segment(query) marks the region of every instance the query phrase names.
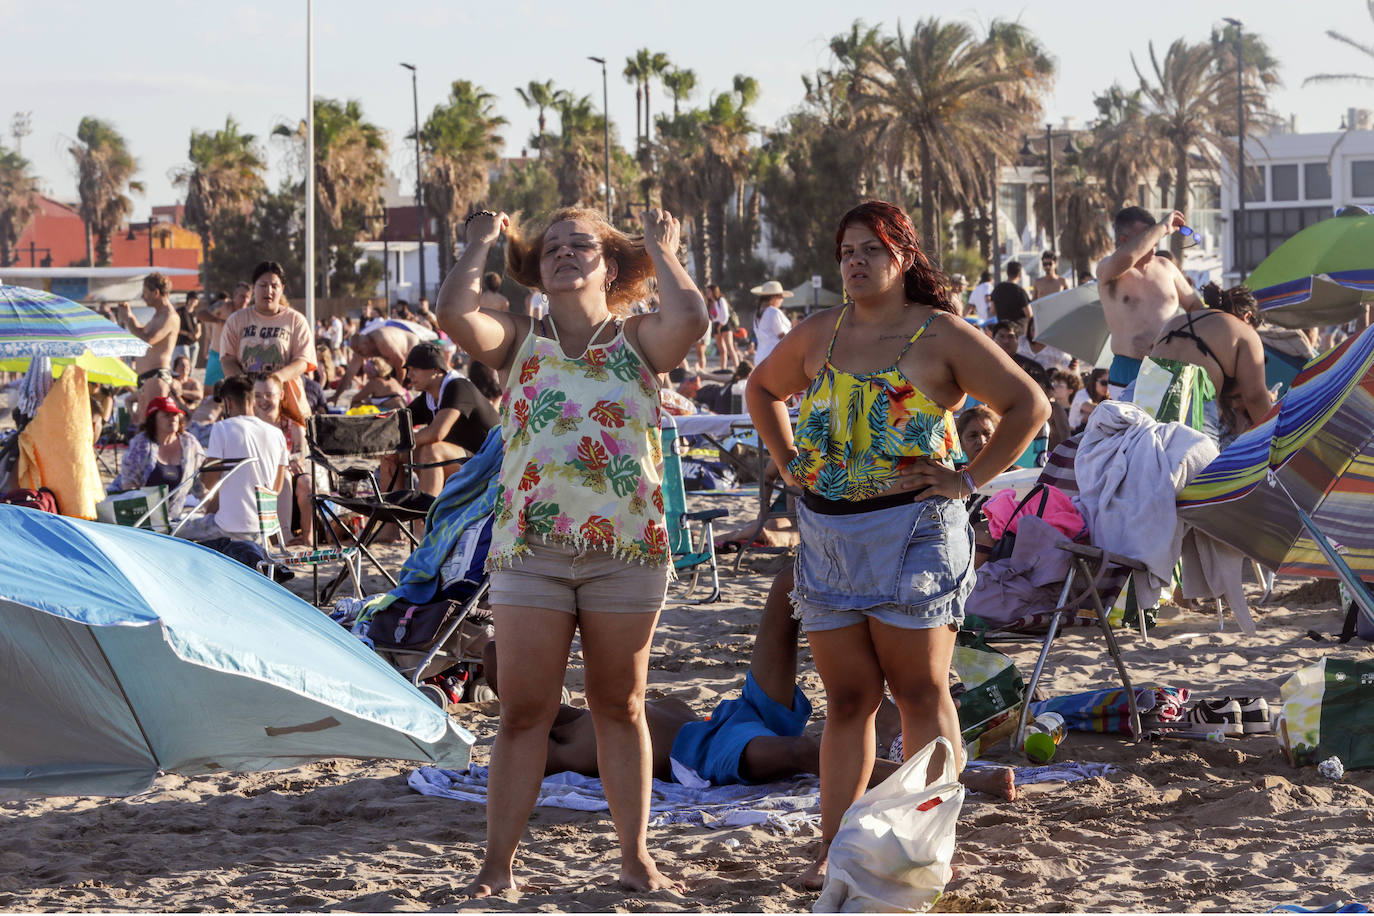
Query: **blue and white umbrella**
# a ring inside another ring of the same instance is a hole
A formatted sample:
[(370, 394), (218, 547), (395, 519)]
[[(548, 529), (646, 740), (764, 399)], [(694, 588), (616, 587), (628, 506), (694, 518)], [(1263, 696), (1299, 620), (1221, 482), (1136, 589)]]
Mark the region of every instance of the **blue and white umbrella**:
[(82, 521), (0, 504), (0, 530), (7, 532), (0, 570), (0, 791), (55, 795), (131, 795), (147, 789), (160, 771), (187, 774), (284, 768), (328, 757), (395, 758), (465, 769), (473, 738), (360, 641), (324, 614), (249, 568), (201, 546), (138, 529)]
[(0, 285), (0, 358), (45, 356), (52, 357), (78, 357), (88, 350), (96, 356), (140, 356), (147, 350), (148, 344), (89, 308), (48, 292), (19, 286)]

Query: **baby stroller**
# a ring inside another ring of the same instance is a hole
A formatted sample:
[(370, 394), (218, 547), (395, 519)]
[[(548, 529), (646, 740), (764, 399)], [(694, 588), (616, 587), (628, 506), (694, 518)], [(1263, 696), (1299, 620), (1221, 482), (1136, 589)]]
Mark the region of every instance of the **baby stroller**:
[(495, 633), (486, 599), (489, 584), (482, 570), (490, 544), (492, 514), (480, 523), (465, 530), (439, 572), (439, 591), (434, 601), (418, 604), (396, 599), (355, 626), (355, 631), (370, 640), (373, 649), (441, 707), (449, 703), (482, 701), (495, 696), (482, 681), (482, 651)]

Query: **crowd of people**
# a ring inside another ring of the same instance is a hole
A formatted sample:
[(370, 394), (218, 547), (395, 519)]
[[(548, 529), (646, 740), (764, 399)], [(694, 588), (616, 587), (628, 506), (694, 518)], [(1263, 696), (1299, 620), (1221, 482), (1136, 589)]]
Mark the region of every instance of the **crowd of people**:
[[(310, 544), (319, 479), (309, 469), (305, 424), (313, 413), (408, 410), (415, 426), (415, 487), (435, 496), (450, 472), (500, 425), (504, 448), (487, 571), (496, 632), (488, 667), (500, 672), (500, 724), (489, 762), (487, 857), (466, 890), (481, 897), (516, 885), (515, 856), (542, 777), (561, 766), (600, 774), (620, 844), (619, 881), (633, 890), (671, 887), (647, 843), (649, 780), (698, 724), (692, 712), (645, 705), (649, 657), (672, 566), (663, 507), (659, 429), (663, 411), (748, 413), (778, 476), (798, 494), (798, 557), (770, 595), (769, 646), (760, 644), (742, 702), (760, 716), (805, 721), (811, 706), (795, 687), (795, 631), (778, 623), (789, 605), (809, 643), (826, 695), (827, 715), (819, 744), (782, 725), (766, 734), (788, 744), (739, 742), (725, 762), (725, 782), (771, 778), (780, 771), (820, 773), (823, 842), (802, 883), (818, 888), (841, 816), (873, 780), (894, 768), (875, 761), (896, 738), (911, 753), (941, 736), (962, 747), (949, 667), (976, 561), (968, 506), (1040, 438), (1050, 447), (1082, 430), (1102, 401), (1134, 397), (1140, 373), (1191, 367), (1210, 409), (1204, 431), (1223, 442), (1259, 420), (1272, 404), (1253, 297), (1243, 288), (1197, 290), (1159, 246), (1187, 222), (1180, 212), (1159, 221), (1142, 208), (1125, 208), (1113, 219), (1116, 247), (1095, 269), (1114, 354), (1110, 367), (1090, 366), (1038, 339), (1036, 302), (1070, 288), (1050, 250), (1028, 289), (1016, 259), (973, 286), (933, 264), (907, 214), (887, 203), (867, 200), (839, 217), (833, 253), (844, 285), (845, 304), (801, 315), (784, 311), (790, 294), (776, 278), (752, 286), (753, 315), (733, 309), (718, 284), (699, 290), (679, 260), (680, 223), (663, 209), (644, 213), (642, 237), (631, 237), (591, 210), (560, 209), (533, 231), (489, 210), (474, 213), (463, 226), (463, 248), (435, 301), (321, 319), (314, 328), (286, 301), (283, 268), (265, 261), (232, 293), (172, 306), (167, 278), (152, 273), (144, 284), (145, 322), (121, 306), (108, 313), (149, 344), (126, 408), (136, 426), (115, 489), (198, 481), (182, 498), (206, 503), (182, 535), (202, 540), (254, 536), (256, 486), (279, 492), (285, 531)], [(574, 635), (581, 637), (588, 711), (560, 710), (561, 689)], [(486, 271), (488, 256), (504, 238), (507, 278), (534, 292), (521, 309), (501, 294), (503, 276)], [(404, 487), (407, 469), (399, 455), (381, 461), (382, 479)], [(102, 418), (111, 416), (108, 394), (92, 392)], [(206, 354), (204, 384), (194, 378), (201, 350)]]

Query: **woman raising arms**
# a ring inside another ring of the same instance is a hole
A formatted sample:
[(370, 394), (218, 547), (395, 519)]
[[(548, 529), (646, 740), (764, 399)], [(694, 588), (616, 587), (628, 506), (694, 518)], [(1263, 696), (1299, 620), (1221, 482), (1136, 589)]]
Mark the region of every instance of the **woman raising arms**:
[[(826, 691), (827, 713), (821, 748), (822, 848), (802, 882), (818, 888), (841, 816), (861, 794), (873, 768), (875, 716), (887, 684), (901, 713), (903, 746), (908, 757), (941, 735), (961, 749), (959, 721), (948, 687), (948, 673), (964, 601), (973, 584), (972, 539), (963, 500), (1015, 461), (1050, 415), (1042, 390), (985, 336), (959, 318), (945, 279), (920, 251), (911, 221), (898, 207), (868, 200), (844, 215), (836, 235), (836, 255), (851, 304), (817, 313), (787, 334), (751, 375), (745, 397), (754, 423), (786, 481), (803, 489), (793, 598)], [(967, 394), (979, 398), (1003, 418), (991, 438), (962, 473), (951, 466), (959, 451), (952, 412)], [(783, 402), (805, 390), (795, 436)]]
[[(620, 884), (637, 891), (669, 887), (646, 847), (652, 759), (643, 707), (651, 639), (666, 591), (669, 557), (661, 491), (660, 407), (656, 374), (675, 368), (708, 327), (704, 300), (676, 258), (681, 227), (665, 210), (644, 213), (645, 239), (634, 241), (607, 224), (595, 210), (566, 209), (555, 212), (544, 232), (507, 239), (508, 274), (524, 285), (544, 292), (550, 304), (547, 316), (534, 323), (527, 316), (479, 308), (481, 277), (489, 250), (511, 223), (504, 214), (479, 212), (466, 224), (467, 247), (439, 292), (438, 323), (461, 348), (502, 375), (507, 392), (501, 413), (505, 447), (488, 568), (500, 666), (523, 676), (502, 681), (501, 721), (489, 762), (487, 858), (466, 893), (482, 897), (516, 885), (513, 857), (542, 782), (549, 730), (557, 713), (571, 639), (580, 629), (587, 700), (597, 735), (599, 767), (621, 848)], [(646, 297), (648, 278), (656, 276), (660, 306), (654, 313), (623, 319), (632, 302)]]

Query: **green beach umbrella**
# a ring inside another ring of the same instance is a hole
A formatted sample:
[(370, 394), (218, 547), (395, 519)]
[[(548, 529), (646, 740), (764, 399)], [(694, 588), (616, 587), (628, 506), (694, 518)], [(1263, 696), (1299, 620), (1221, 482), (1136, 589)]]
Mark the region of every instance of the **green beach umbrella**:
[(1263, 317), (1272, 323), (1287, 327), (1306, 327), (1340, 323), (1356, 318), (1364, 302), (1374, 300), (1374, 214), (1362, 207), (1347, 207), (1336, 216), (1303, 229), (1282, 244), (1249, 275), (1246, 283), (1253, 290)]

